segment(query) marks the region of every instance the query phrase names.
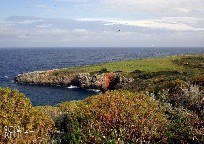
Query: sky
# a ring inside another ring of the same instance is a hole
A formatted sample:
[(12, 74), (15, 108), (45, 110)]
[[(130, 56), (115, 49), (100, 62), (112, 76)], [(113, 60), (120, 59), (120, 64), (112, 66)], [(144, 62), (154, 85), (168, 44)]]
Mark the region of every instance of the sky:
[(0, 0), (0, 47), (204, 47), (204, 0), (123, 0)]

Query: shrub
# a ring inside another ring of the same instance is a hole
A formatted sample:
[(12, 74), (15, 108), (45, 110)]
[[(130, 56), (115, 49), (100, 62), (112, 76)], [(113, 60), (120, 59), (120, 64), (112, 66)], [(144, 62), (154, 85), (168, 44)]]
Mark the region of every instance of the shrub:
[(168, 126), (168, 122), (167, 118), (161, 110), (158, 102), (153, 100), (149, 97), (143, 94), (137, 94), (126, 91), (115, 91), (109, 92), (99, 96), (93, 96), (88, 98), (83, 101), (83, 104), (79, 105), (73, 109), (67, 110), (67, 114), (57, 120), (58, 127), (65, 132), (65, 136), (67, 140), (72, 142), (91, 143), (99, 143), (122, 142), (129, 143), (146, 142), (150, 142), (152, 143), (157, 142), (162, 139), (164, 133)]
[(181, 66), (189, 67), (192, 68), (203, 69), (204, 67), (203, 60), (204, 62), (204, 57), (203, 55), (200, 55), (196, 56), (188, 56), (178, 59), (173, 60), (172, 62)]
[(169, 119), (171, 122), (168, 129), (165, 133), (166, 137), (166, 141), (163, 142), (168, 143), (193, 143), (195, 144), (204, 143), (204, 126), (203, 128), (204, 123), (203, 119), (199, 118), (198, 115), (195, 114), (182, 108), (178, 108), (166, 107), (167, 109), (166, 113), (169, 117)]
[(182, 88), (181, 90), (182, 87), (186, 87), (189, 85), (184, 81), (179, 79), (175, 79), (177, 80), (165, 81), (160, 85), (157, 86), (155, 90), (155, 91), (159, 92), (158, 91), (165, 89), (164, 90), (168, 89), (171, 94), (177, 94), (182, 92)]
[(173, 92), (172, 89), (164, 89), (164, 90), (157, 93), (157, 97), (161, 102), (166, 103), (171, 103), (173, 106), (178, 107), (184, 107), (184, 108), (192, 111), (199, 115), (200, 117), (204, 117), (204, 93), (200, 88), (198, 85), (193, 85), (189, 84), (185, 86), (179, 86), (179, 85), (173, 89), (175, 90)]
[(99, 72), (100, 73), (105, 73), (109, 72), (106, 68), (102, 68)]
[(193, 84), (201, 86), (204, 86), (204, 74), (199, 74), (201, 75), (196, 75), (192, 77), (192, 80)]
[[(28, 98), (26, 98), (24, 94), (20, 93), (16, 90), (12, 90), (8, 88), (0, 88), (0, 137), (1, 135), (2, 139), (0, 142), (9, 143), (32, 143), (37, 142), (39, 137), (40, 139), (38, 140), (46, 139), (49, 133), (49, 132), (53, 125), (53, 121), (48, 117), (44, 115), (44, 114), (33, 108)], [(19, 133), (15, 133), (18, 129)], [(9, 132), (8, 130), (12, 131), (13, 133)], [(4, 134), (8, 134), (7, 136)]]
[(193, 111), (194, 112), (195, 112), (200, 115), (204, 112), (204, 93), (201, 89), (200, 91), (200, 87), (196, 85), (189, 85), (189, 87), (187, 88), (182, 88), (183, 94), (181, 95), (181, 99), (182, 98), (184, 102), (182, 103), (186, 104), (184, 106), (188, 109)]

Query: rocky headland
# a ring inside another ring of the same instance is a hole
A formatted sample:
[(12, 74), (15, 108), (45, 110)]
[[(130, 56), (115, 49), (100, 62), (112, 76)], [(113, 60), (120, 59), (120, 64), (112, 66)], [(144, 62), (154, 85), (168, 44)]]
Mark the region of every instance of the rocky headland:
[(83, 73), (70, 71), (71, 72), (65, 71), (67, 72), (61, 72), (58, 70), (50, 70), (46, 71), (39, 71), (26, 73), (20, 74), (16, 76), (15, 81), (20, 84), (27, 84), (46, 85), (55, 85), (67, 87), (72, 86), (76, 86), (83, 89), (97, 89), (103, 91), (117, 89), (133, 81), (133, 79), (131, 78), (127, 78), (124, 76), (119, 72), (111, 72), (97, 73), (93, 74), (86, 72)]
[(67, 87), (72, 86), (76, 86), (83, 89), (97, 89), (103, 91), (109, 90), (120, 89), (120, 88), (132, 91), (147, 91), (156, 92), (160, 91), (165, 88), (170, 86), (174, 87), (174, 83), (187, 83), (186, 80), (191, 81), (192, 84), (200, 85), (203, 90), (204, 78), (204, 65), (203, 67), (204, 55), (185, 55), (183, 56), (172, 56), (168, 57), (137, 60), (121, 61), (119, 62), (109, 63), (71, 68), (58, 69), (43, 71), (38, 71), (20, 74), (16, 76), (15, 80), (17, 83), (24, 84), (50, 85), (57, 85)]

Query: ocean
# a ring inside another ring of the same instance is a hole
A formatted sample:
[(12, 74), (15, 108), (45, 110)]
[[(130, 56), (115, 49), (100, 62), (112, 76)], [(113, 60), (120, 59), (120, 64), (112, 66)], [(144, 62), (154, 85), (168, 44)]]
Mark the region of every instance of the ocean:
[(107, 48), (109, 47), (103, 48), (65, 48), (59, 48), (0, 48), (0, 87), (9, 87), (13, 89), (17, 89), (21, 92), (25, 93), (26, 95), (31, 101), (34, 106), (41, 105), (55, 105), (61, 102), (77, 100), (83, 99), (89, 96), (96, 94), (96, 92), (92, 91), (77, 89), (70, 89), (63, 87), (49, 86), (27, 85), (21, 85), (14, 83), (14, 79), (17, 74), (22, 73), (41, 70), (47, 70), (59, 68), (63, 68), (80, 66), (96, 64), (107, 62), (135, 59), (140, 59), (147, 58), (168, 56), (172, 55), (189, 54), (204, 54), (204, 48)]

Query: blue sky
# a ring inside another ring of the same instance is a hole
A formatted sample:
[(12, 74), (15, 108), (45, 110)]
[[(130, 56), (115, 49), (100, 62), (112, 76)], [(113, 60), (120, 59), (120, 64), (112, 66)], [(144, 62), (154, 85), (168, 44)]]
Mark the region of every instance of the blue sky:
[(204, 47), (204, 0), (172, 0), (170, 1), (162, 0), (82, 0), (0, 0), (0, 47), (82, 47), (164, 47)]

